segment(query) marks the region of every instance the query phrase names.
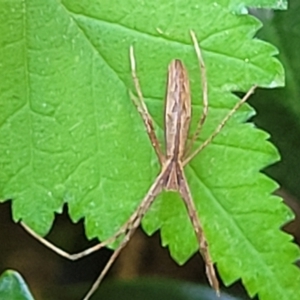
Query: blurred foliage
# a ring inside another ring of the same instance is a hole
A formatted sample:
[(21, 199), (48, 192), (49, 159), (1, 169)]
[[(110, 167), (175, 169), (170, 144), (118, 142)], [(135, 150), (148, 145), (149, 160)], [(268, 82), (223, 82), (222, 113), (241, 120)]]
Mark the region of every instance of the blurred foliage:
[[(194, 284), (181, 281), (156, 278), (144, 278), (128, 281), (113, 281), (103, 284), (93, 297), (92, 300), (99, 300), (103, 299), (108, 300), (162, 300), (166, 299), (179, 300), (239, 300), (243, 298), (234, 297), (222, 292), (220, 298), (216, 295), (215, 291), (210, 288), (198, 284)], [(79, 298), (83, 291), (87, 290), (89, 286), (83, 285), (77, 285), (75, 286), (69, 286), (69, 288), (59, 289), (53, 292), (49, 296), (45, 295), (45, 300), (52, 300), (57, 297), (61, 298), (62, 294), (65, 300), (71, 300)]]
[(0, 275), (0, 299), (3, 300), (34, 300), (25, 282), (22, 277), (19, 273), (12, 270), (7, 270), (7, 271)]
[[(150, 278), (128, 281), (113, 281), (105, 285), (93, 296), (93, 300), (101, 299), (112, 300), (124, 300), (141, 299), (146, 300), (154, 299), (158, 300), (162, 299), (185, 300), (238, 300), (241, 298), (232, 297), (225, 293), (218, 297), (213, 289), (199, 285), (172, 280)], [(34, 300), (28, 288), (26, 283), (22, 277), (18, 272), (11, 270), (6, 270), (0, 277), (0, 300)], [(84, 284), (67, 285), (62, 288), (59, 287), (54, 289), (49, 293), (49, 289), (45, 289), (43, 299), (46, 300), (60, 299), (69, 300), (78, 299), (80, 295), (84, 293), (89, 288)]]
[(265, 24), (257, 36), (275, 45), (280, 51), (279, 59), (283, 63), (286, 73), (286, 85), (284, 88), (269, 90), (260, 90), (251, 98), (250, 103), (254, 106), (257, 111), (257, 115), (254, 119), (255, 124), (259, 127), (268, 131), (271, 135), (271, 140), (279, 150), (282, 158), (281, 162), (269, 167), (266, 172), (279, 182), (281, 186), (299, 199), (300, 199), (300, 186), (299, 182), (300, 174), (300, 170), (299, 166), (300, 162), (300, 95), (300, 54), (299, 50), (300, 44), (300, 2), (296, 0), (290, 0), (288, 11), (254, 10), (251, 12)]

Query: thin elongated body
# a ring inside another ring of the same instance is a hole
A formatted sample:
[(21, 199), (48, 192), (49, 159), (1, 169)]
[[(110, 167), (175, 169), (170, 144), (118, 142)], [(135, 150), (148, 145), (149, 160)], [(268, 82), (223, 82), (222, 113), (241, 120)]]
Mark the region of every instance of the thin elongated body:
[(180, 60), (173, 60), (170, 64), (168, 70), (168, 79), (165, 104), (165, 113), (164, 117), (165, 123), (165, 132), (166, 167), (169, 173), (165, 183), (165, 190), (171, 190), (178, 191), (180, 181), (179, 174), (182, 170), (181, 161), (183, 157), (190, 124), (191, 114), (191, 103), (189, 81), (187, 72), (183, 64)]
[(191, 101), (189, 79), (186, 69), (180, 60), (176, 59), (171, 62), (168, 69), (168, 78), (166, 94), (164, 119), (165, 123), (165, 138), (166, 158), (175, 161), (181, 161), (184, 154), (185, 146), (188, 135), (191, 117)]
[(197, 215), (196, 208), (189, 189), (183, 170), (183, 160), (185, 152), (191, 117), (191, 100), (189, 80), (187, 71), (183, 64), (180, 60), (173, 60), (170, 64), (168, 70), (168, 80), (165, 105), (165, 134), (166, 156), (165, 169), (163, 165), (162, 171), (163, 179), (162, 184), (165, 190), (171, 190), (179, 192), (185, 204), (196, 234), (199, 244), (199, 249), (205, 261), (207, 275), (210, 282), (218, 293), (219, 287), (218, 283), (210, 256), (207, 243), (199, 220)]

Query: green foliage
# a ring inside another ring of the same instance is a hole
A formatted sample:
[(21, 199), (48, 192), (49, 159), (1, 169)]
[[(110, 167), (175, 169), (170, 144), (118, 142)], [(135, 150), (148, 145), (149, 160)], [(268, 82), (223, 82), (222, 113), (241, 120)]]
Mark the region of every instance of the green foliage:
[(289, 0), (289, 8), (286, 12), (260, 11), (255, 12), (263, 22), (264, 26), (258, 35), (266, 40), (271, 41), (280, 49), (280, 58), (286, 70), (286, 85), (284, 89), (259, 91), (251, 100), (258, 113), (255, 119), (255, 123), (261, 128), (265, 129), (271, 133), (272, 140), (281, 153), (282, 161), (268, 169), (268, 173), (274, 178), (279, 181), (282, 187), (291, 194), (300, 199), (300, 187), (299, 183), (300, 173), (299, 163), (300, 159), (300, 141), (298, 137), (300, 134), (300, 83), (300, 77), (299, 73), (300, 63), (300, 54), (298, 50), (300, 46), (300, 39), (298, 27), (298, 16), (300, 13), (300, 2), (296, 0)]
[(18, 272), (12, 270), (8, 270), (1, 274), (0, 279), (0, 299), (7, 300), (5, 299), (16, 300), (34, 300), (27, 286), (22, 277)]
[[(129, 299), (154, 299), (193, 300), (238, 300), (238, 298), (234, 298), (224, 293), (222, 293), (221, 297), (217, 297), (215, 293), (212, 289), (198, 285), (171, 280), (147, 278), (147, 279), (138, 280), (126, 282), (122, 282), (114, 281), (104, 285), (95, 295), (92, 299), (104, 299), (109, 300), (120, 299), (124, 300)], [(21, 275), (17, 272), (12, 270), (8, 270), (0, 275), (0, 299), (19, 300), (34, 300), (34, 299)], [(44, 299), (61, 299), (62, 297), (65, 299), (75, 299), (87, 288), (77, 284), (76, 285), (61, 289), (59, 288), (49, 293), (49, 290), (45, 290), (47, 294), (43, 295)]]
[[(139, 117), (128, 96), (128, 89), (133, 90), (128, 57), (129, 46), (134, 45), (138, 72), (145, 99), (156, 124), (158, 135), (162, 137), (162, 113), (168, 63), (176, 57), (182, 59), (188, 68), (191, 80), (193, 100), (193, 129), (199, 117), (202, 105), (198, 64), (188, 31), (192, 28), (196, 33), (203, 51), (208, 74), (210, 113), (201, 134), (202, 141), (209, 135), (238, 100), (233, 91), (246, 91), (254, 84), (264, 87), (282, 86), (284, 78), (282, 66), (273, 56), (278, 52), (271, 44), (252, 38), (261, 25), (257, 19), (248, 15), (236, 15), (231, 12), (242, 11), (242, 6), (234, 1), (188, 1), (136, 1), (90, 1), (13, 1), (2, 1), (1, 10), (1, 61), (0, 72), (3, 78), (0, 89), (0, 196), (3, 200), (12, 199), (14, 221), (22, 220), (43, 236), (49, 231), (56, 212), (60, 212), (64, 203), (68, 203), (70, 216), (74, 222), (84, 217), (88, 237), (108, 238), (125, 222), (144, 196), (159, 170), (159, 165)], [(299, 270), (291, 264), (299, 257), (299, 249), (290, 242), (291, 238), (278, 229), (293, 217), (291, 212), (281, 203), (281, 199), (270, 195), (278, 186), (259, 171), (280, 159), (276, 149), (267, 141), (268, 135), (245, 121), (255, 113), (246, 105), (237, 112), (217, 138), (186, 167), (187, 178), (209, 243), (213, 258), (226, 285), (241, 278), (250, 295), (259, 294), (261, 300), (298, 300), (300, 296), (299, 285)], [(176, 194), (164, 193), (153, 206), (143, 222), (144, 229), (150, 234), (161, 228), (162, 243), (168, 246), (174, 259), (181, 264), (199, 249), (183, 203)], [(244, 3), (251, 6), (274, 6), (278, 1), (257, 1)]]

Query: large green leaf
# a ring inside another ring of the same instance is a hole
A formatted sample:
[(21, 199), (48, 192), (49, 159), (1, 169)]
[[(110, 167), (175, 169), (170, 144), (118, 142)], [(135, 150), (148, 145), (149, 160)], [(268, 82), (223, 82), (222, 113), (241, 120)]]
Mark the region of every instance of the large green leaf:
[(15, 271), (12, 270), (8, 270), (1, 274), (0, 279), (0, 299), (7, 300), (34, 300), (25, 282), (19, 273)]
[[(193, 100), (193, 129), (201, 112), (201, 100), (199, 68), (189, 34), (190, 28), (195, 31), (200, 42), (208, 72), (210, 112), (201, 134), (202, 141), (209, 135), (238, 100), (231, 91), (245, 91), (255, 84), (265, 87), (274, 87), (283, 85), (283, 68), (273, 56), (278, 52), (269, 44), (252, 38), (261, 25), (256, 19), (247, 15), (239, 16), (232, 13), (235, 2), (221, 1), (180, 1), (125, 1), (73, 1), (34, 0), (14, 2), (2, 0), (1, 11), (1, 72), (3, 79), (1, 83), (0, 148), (0, 192), (3, 199), (13, 199), (13, 216), (16, 221), (21, 219), (40, 234), (45, 235), (51, 227), (55, 212), (60, 212), (64, 203), (68, 203), (70, 216), (75, 222), (84, 217), (88, 237), (98, 237), (103, 240), (115, 232), (127, 219), (144, 196), (159, 170), (159, 165), (140, 118), (128, 96), (128, 88), (134, 91), (130, 73), (128, 50), (130, 45), (134, 45), (138, 72), (146, 102), (155, 121), (158, 134), (162, 138), (162, 119), (167, 65), (175, 57), (182, 59), (188, 68), (191, 80)], [(230, 284), (241, 277), (251, 296), (258, 292), (262, 300), (299, 299), (299, 271), (292, 264), (300, 254), (298, 248), (290, 243), (291, 237), (279, 231), (279, 227), (292, 218), (290, 211), (282, 204), (280, 199), (269, 194), (278, 187), (259, 170), (279, 159), (276, 148), (266, 141), (268, 135), (249, 124), (243, 124), (254, 112), (246, 104), (232, 119), (209, 147), (200, 153), (186, 168), (186, 173), (207, 237), (214, 260), (225, 283)], [(182, 264), (197, 250), (198, 246), (183, 203), (176, 194), (166, 193), (159, 197), (143, 222), (144, 228), (149, 234), (160, 228), (163, 244), (168, 246), (175, 260)]]

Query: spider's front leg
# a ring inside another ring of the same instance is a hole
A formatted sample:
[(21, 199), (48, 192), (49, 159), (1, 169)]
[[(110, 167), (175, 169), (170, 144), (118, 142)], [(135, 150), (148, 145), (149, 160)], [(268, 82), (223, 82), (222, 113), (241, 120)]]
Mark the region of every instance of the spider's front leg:
[(202, 127), (205, 121), (208, 114), (208, 87), (205, 64), (202, 55), (199, 45), (198, 41), (194, 32), (190, 31), (198, 61), (201, 75), (202, 90), (203, 104), (203, 110), (196, 129), (191, 139), (186, 148), (185, 154), (185, 158), (183, 162), (183, 167), (186, 165), (200, 152), (213, 141), (213, 140), (220, 132), (235, 112), (241, 107), (243, 103), (245, 103), (253, 93), (257, 86), (253, 85), (241, 100), (233, 107), (219, 124), (209, 137), (196, 149), (190, 154), (194, 141), (195, 142), (199, 136)]
[(155, 151), (161, 165), (163, 165), (166, 159), (161, 150), (160, 144), (154, 129), (153, 120), (148, 110), (144, 100), (138, 78), (136, 74), (136, 64), (135, 62), (133, 46), (131, 46), (130, 48), (130, 52), (131, 72), (133, 81), (135, 86), (136, 92), (138, 97), (135, 97), (132, 92), (130, 92), (130, 96), (142, 118), (148, 135), (152, 145)]
[(206, 72), (206, 68), (202, 54), (199, 45), (199, 43), (195, 34), (191, 29), (190, 34), (193, 41), (195, 51), (197, 56), (201, 78), (202, 93), (203, 105), (202, 113), (199, 120), (195, 131), (192, 136), (190, 141), (187, 145), (185, 151), (185, 157), (187, 157), (191, 151), (192, 148), (195, 141), (196, 141), (200, 134), (202, 127), (205, 122), (208, 112), (209, 107), (208, 104), (208, 88)]
[(191, 154), (187, 157), (185, 159), (183, 162), (183, 166), (187, 165), (195, 156), (211, 143), (214, 139), (221, 131), (224, 127), (228, 121), (234, 114), (249, 98), (254, 92), (257, 87), (256, 85), (253, 85), (248, 91), (243, 98), (239, 100), (236, 104), (228, 113), (218, 125), (216, 128), (208, 138)]

